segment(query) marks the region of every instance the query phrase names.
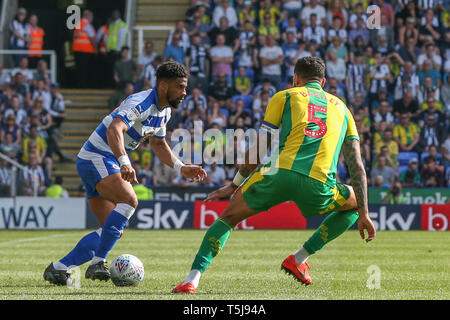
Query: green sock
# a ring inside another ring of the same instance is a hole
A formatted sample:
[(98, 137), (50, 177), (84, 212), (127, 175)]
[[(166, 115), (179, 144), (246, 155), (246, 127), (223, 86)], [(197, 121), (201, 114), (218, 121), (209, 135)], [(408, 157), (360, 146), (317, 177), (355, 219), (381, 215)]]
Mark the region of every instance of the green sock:
[(351, 227), (357, 220), (359, 216), (356, 211), (336, 211), (329, 214), (328, 216), (314, 233), (305, 243), (303, 247), (307, 250), (309, 254), (312, 254), (319, 250), (323, 248), (324, 245), (333, 240), (339, 236)]
[(211, 226), (206, 233), (203, 239), (202, 243), (193, 263), (191, 270), (194, 269), (198, 270), (202, 273), (206, 270), (212, 261), (212, 260), (223, 248), (232, 230), (231, 225), (225, 220), (219, 217)]

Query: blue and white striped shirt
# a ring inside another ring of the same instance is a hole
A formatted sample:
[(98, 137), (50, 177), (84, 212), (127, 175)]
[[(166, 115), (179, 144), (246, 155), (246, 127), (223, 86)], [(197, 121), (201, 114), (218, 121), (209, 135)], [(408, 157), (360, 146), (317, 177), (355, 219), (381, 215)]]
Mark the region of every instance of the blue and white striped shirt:
[(135, 93), (129, 96), (110, 114), (106, 116), (100, 124), (90, 136), (81, 149), (78, 155), (80, 159), (90, 160), (94, 157), (102, 156), (109, 157), (115, 157), (107, 141), (106, 131), (114, 118), (119, 118), (127, 125), (128, 129), (124, 134), (124, 145), (127, 153), (137, 148), (140, 143), (151, 137), (164, 138), (166, 134), (166, 125), (170, 118), (171, 112), (170, 108), (159, 110), (158, 96), (156, 88)]

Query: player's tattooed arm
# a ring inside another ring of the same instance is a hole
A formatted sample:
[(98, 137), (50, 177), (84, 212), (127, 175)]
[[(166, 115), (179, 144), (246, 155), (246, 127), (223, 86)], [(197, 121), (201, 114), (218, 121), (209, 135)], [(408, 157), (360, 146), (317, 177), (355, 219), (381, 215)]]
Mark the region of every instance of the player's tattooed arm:
[(351, 180), (351, 184), (354, 190), (357, 202), (357, 208), (359, 212), (368, 212), (367, 180), (365, 169), (361, 157), (360, 145), (360, 141), (355, 139), (349, 139), (344, 141), (343, 148), (343, 152), (344, 158), (349, 170)]

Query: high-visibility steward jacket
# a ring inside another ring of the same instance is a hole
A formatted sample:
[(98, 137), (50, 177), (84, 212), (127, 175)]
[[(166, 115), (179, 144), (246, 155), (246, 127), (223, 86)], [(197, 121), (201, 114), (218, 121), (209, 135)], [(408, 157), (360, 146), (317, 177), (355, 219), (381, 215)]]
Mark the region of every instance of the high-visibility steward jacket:
[(99, 42), (99, 53), (104, 54), (106, 54), (107, 50), (107, 44), (108, 30), (108, 26), (106, 25), (104, 25), (100, 27), (100, 32), (102, 32), (102, 34), (101, 38)]
[[(118, 44), (120, 31), (121, 28), (126, 28), (128, 27), (126, 23), (124, 21), (120, 20), (120, 21), (112, 23), (109, 27), (108, 32), (107, 50), (110, 51), (117, 51), (121, 49), (122, 48), (118, 48)], [(126, 43), (127, 33), (129, 32), (125, 31), (124, 44)]]
[(84, 28), (90, 23), (85, 19), (81, 19), (79, 25), (74, 29), (73, 42), (72, 49), (74, 52), (78, 52), (95, 53), (95, 49), (88, 35), (84, 30)]
[(53, 198), (61, 198), (65, 196), (67, 192), (62, 186), (55, 184), (46, 189), (46, 197)]
[(45, 34), (44, 30), (42, 28), (38, 27), (35, 28), (31, 27), (29, 28), (30, 42), (29, 50), (34, 52), (29, 54), (30, 57), (42, 57), (42, 53), (41, 52), (43, 48), (43, 38)]

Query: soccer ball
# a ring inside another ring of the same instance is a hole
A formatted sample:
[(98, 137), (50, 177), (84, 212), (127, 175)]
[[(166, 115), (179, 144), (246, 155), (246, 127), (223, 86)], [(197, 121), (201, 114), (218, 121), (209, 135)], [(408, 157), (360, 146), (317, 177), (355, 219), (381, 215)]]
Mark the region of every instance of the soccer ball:
[(111, 279), (113, 283), (117, 286), (137, 286), (143, 280), (144, 276), (144, 267), (141, 261), (136, 257), (132, 255), (128, 254), (122, 254), (115, 259), (111, 264), (110, 269)]

